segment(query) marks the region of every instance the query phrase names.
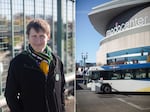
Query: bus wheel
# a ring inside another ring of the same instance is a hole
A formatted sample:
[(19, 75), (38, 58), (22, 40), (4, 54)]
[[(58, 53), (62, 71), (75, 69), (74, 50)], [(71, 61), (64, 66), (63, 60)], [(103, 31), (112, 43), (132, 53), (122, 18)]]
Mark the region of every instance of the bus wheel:
[(101, 86), (100, 90), (103, 91), (105, 86), (104, 84), (102, 85)]
[(103, 88), (103, 92), (106, 93), (111, 93), (112, 91), (112, 89), (110, 85), (105, 85)]

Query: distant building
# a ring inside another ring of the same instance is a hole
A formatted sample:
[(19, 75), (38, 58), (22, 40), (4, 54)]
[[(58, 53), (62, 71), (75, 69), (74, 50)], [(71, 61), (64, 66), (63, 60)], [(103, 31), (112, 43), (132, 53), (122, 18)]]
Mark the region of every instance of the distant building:
[[(84, 67), (81, 63), (76, 63), (76, 71), (78, 71), (78, 69), (83, 69)], [(85, 69), (86, 67), (86, 69), (92, 66), (96, 66), (96, 63), (87, 63), (84, 65), (86, 65)]]
[(104, 37), (100, 42), (99, 50), (97, 52), (97, 56), (96, 63), (97, 65), (114, 64), (122, 64), (139, 63), (143, 63), (150, 62), (150, 0), (114, 0), (107, 3), (98, 6), (93, 8), (89, 15), (90, 20), (94, 27), (100, 34), (104, 36)]
[[(3, 72), (0, 71), (0, 102), (2, 101), (5, 88), (7, 73), (9, 65), (10, 60), (23, 50), (25, 50), (28, 42), (27, 43), (26, 32), (26, 26), (31, 19), (36, 18), (41, 18), (46, 20), (51, 26), (51, 42), (50, 40), (48, 44), (52, 47), (53, 52), (57, 53), (63, 61), (64, 65), (65, 74), (75, 72), (75, 53), (74, 55), (75, 47), (75, 42), (74, 44), (75, 36), (75, 1), (73, 0), (0, 0), (0, 62), (1, 64), (0, 69), (1, 71), (3, 67)], [(3, 107), (5, 108), (0, 108), (0, 112), (8, 112), (7, 108)]]

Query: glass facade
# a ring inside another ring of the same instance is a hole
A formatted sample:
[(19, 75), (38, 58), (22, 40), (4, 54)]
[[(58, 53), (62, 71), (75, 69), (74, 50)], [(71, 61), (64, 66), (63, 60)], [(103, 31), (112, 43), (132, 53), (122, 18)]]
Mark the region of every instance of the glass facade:
[(128, 64), (141, 63), (145, 63), (150, 62), (150, 46), (144, 46), (146, 47), (141, 47), (129, 49), (117, 51), (115, 52), (107, 53), (107, 63), (108, 65), (123, 64)]
[[(16, 1), (10, 0), (0, 0), (0, 101), (2, 101), (4, 97), (3, 97), (5, 89), (5, 86), (8, 68), (9, 66), (10, 60), (23, 50), (25, 50), (27, 45), (28, 45), (28, 41), (26, 35), (26, 26), (31, 19), (36, 18), (40, 18), (44, 19), (50, 24), (51, 28), (51, 39), (48, 43), (51, 47), (54, 53), (57, 53), (63, 61), (64, 65), (65, 74), (67, 74), (74, 73), (75, 69), (75, 27), (74, 29), (75, 23), (75, 2), (72, 0), (61, 0), (14, 0)], [(7, 112), (8, 110), (5, 106), (2, 108), (0, 108), (0, 112)]]

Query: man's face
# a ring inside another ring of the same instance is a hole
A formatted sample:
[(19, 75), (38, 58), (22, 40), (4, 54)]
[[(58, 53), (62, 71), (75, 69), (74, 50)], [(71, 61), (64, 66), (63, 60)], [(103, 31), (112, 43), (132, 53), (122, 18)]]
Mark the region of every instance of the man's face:
[(46, 46), (47, 42), (49, 39), (48, 35), (41, 30), (38, 32), (36, 32), (32, 27), (28, 36), (29, 42), (29, 43), (36, 52), (43, 52)]

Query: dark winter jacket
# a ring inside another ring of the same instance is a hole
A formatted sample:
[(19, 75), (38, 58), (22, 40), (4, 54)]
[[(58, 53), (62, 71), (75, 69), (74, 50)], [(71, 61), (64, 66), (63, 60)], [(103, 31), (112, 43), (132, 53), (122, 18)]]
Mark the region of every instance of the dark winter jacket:
[(65, 83), (63, 69), (63, 65), (59, 58), (57, 56), (53, 55), (53, 60), (50, 65), (49, 69), (49, 73), (47, 77), (46, 79), (46, 77), (34, 60), (26, 53), (21, 53), (21, 54), (17, 56), (11, 61), (10, 66), (8, 71), (8, 75), (6, 85), (5, 95), (7, 103), (12, 112), (63, 112), (65, 111), (64, 106), (64, 87)]

